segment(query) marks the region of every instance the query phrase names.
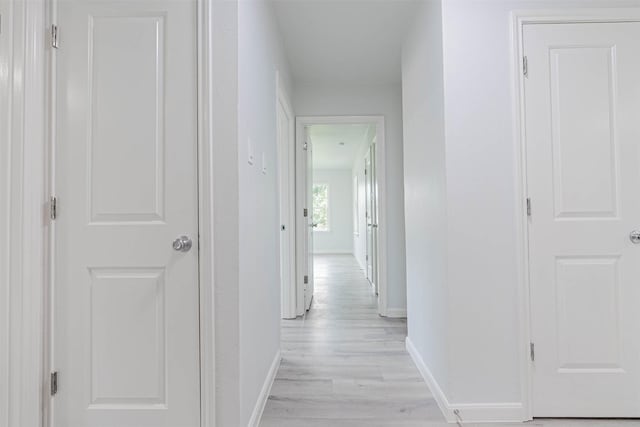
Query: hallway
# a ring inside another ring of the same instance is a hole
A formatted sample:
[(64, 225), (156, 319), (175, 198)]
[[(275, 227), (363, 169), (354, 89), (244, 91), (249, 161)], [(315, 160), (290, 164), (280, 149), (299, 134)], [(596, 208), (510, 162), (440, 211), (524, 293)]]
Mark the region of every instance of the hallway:
[(315, 257), (315, 288), (313, 306), (304, 318), (283, 321), (282, 336), (282, 362), (263, 415), (261, 427), (312, 426), (430, 426), (444, 424), (444, 420), (435, 402), (405, 349), (406, 323), (405, 319), (391, 319), (378, 317), (375, 297), (369, 284), (352, 255), (324, 255)]

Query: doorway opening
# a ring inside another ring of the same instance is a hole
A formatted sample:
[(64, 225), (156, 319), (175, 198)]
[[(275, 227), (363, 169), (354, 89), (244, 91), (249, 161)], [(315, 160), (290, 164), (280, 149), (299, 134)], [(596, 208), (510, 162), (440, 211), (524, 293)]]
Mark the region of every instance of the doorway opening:
[(327, 279), (326, 260), (328, 255), (340, 255), (353, 257), (371, 285), (373, 294), (378, 295), (376, 244), (377, 226), (377, 200), (375, 188), (375, 126), (368, 124), (329, 125), (311, 125), (308, 132), (312, 148), (311, 214), (313, 239), (312, 244), (314, 279), (319, 281)]
[(384, 118), (375, 116), (345, 117), (299, 117), (296, 121), (296, 264), (296, 315), (302, 315), (311, 308), (316, 284), (328, 279), (329, 260), (351, 260), (368, 282), (380, 315), (386, 315), (386, 270), (384, 224), (385, 214), (384, 157)]

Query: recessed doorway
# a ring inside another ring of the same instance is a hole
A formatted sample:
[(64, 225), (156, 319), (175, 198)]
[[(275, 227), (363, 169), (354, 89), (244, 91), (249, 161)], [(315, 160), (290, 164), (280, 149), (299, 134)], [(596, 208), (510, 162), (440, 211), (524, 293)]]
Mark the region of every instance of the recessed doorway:
[(346, 117), (297, 118), (296, 198), (297, 208), (296, 246), (297, 315), (301, 315), (312, 307), (315, 281), (323, 269), (315, 267), (314, 258), (326, 255), (351, 255), (370, 284), (372, 294), (376, 297), (379, 314), (386, 315), (386, 270), (384, 224), (385, 217), (384, 152), (384, 118), (375, 116)]

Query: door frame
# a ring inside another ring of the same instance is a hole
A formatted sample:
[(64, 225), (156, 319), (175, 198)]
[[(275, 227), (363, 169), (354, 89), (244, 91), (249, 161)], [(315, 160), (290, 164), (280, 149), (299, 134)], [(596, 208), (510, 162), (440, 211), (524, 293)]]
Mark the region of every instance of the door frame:
[[(301, 157), (304, 153), (303, 147), (304, 143), (304, 128), (311, 125), (342, 124), (367, 124), (376, 126), (376, 161), (378, 196), (378, 236), (377, 243), (378, 265), (378, 314), (386, 317), (388, 313), (387, 308), (388, 285), (387, 232), (387, 213), (386, 152), (385, 117), (378, 115), (353, 115), (349, 116), (296, 116), (296, 165), (300, 164)], [(296, 289), (297, 301), (296, 308), (298, 316), (304, 314), (304, 298), (300, 299), (304, 294), (304, 284), (301, 279), (304, 268), (301, 261), (305, 259), (304, 248), (299, 243), (301, 239), (301, 233), (305, 231), (297, 222), (296, 231)], [(301, 199), (297, 184), (304, 179), (301, 169), (296, 166), (296, 220), (301, 219), (305, 201)]]
[[(3, 16), (3, 41), (12, 47), (7, 63), (10, 67), (6, 87), (0, 82), (0, 91), (11, 93), (6, 108), (10, 117), (6, 130), (11, 142), (7, 154), (7, 185), (0, 189), (0, 208), (1, 230), (9, 236), (6, 246), (0, 248), (0, 265), (7, 266), (7, 287), (0, 286), (0, 295), (7, 296), (6, 303), (0, 306), (0, 345), (0, 364), (0, 376), (10, 380), (0, 386), (0, 427), (19, 425), (26, 427), (48, 427), (52, 424), (49, 376), (52, 351), (53, 314), (52, 292), (53, 288), (55, 221), (49, 221), (49, 197), (53, 194), (55, 162), (54, 153), (54, 72), (55, 56), (51, 47), (49, 30), (56, 21), (56, 0), (10, 0), (9, 15)], [(214, 78), (212, 57), (215, 44), (212, 25), (213, 5), (205, 0), (197, 0), (197, 54), (198, 116), (197, 120), (198, 168), (199, 282), (200, 419), (202, 427), (215, 427), (215, 380), (214, 265), (214, 231), (213, 132)]]
[(48, 228), (43, 211), (46, 201), (46, 185), (48, 174), (46, 134), (48, 127), (48, 119), (45, 108), (47, 96), (45, 81), (47, 66), (44, 29), (48, 23), (46, 1), (11, 0), (4, 3), (1, 44), (8, 49), (0, 50), (0, 54), (4, 54), (3, 63), (8, 64), (6, 75), (0, 78), (0, 90), (4, 104), (0, 109), (3, 139), (10, 142), (0, 148), (3, 175), (0, 199), (3, 240), (0, 250), (2, 277), (0, 281), (0, 376), (3, 380), (0, 386), (0, 427), (38, 426), (42, 423), (44, 394), (43, 384), (45, 337), (44, 331), (46, 258)]
[(533, 419), (533, 363), (531, 359), (531, 320), (529, 238), (529, 218), (527, 214), (527, 199), (528, 195), (525, 121), (526, 115), (525, 103), (524, 48), (524, 39), (523, 34), (525, 25), (546, 24), (603, 23), (640, 22), (640, 8), (598, 8), (564, 9), (515, 10), (511, 14), (511, 56), (513, 131), (515, 146), (515, 170), (517, 179), (516, 194), (516, 224), (517, 254), (519, 321), (519, 344), (520, 376), (522, 403), (522, 421)]

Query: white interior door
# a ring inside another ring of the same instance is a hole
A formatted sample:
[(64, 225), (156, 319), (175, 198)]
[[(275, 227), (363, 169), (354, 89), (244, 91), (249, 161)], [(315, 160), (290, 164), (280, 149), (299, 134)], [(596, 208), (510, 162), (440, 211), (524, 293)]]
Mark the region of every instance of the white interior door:
[(375, 166), (375, 144), (371, 144), (365, 158), (365, 203), (366, 227), (366, 253), (367, 277), (374, 288), (376, 294), (378, 294), (377, 265), (377, 230), (378, 226), (377, 219), (377, 196)]
[(305, 309), (309, 310), (312, 302), (314, 290), (314, 265), (313, 242), (314, 228), (318, 225), (313, 222), (313, 145), (309, 133), (309, 128), (305, 127), (306, 151), (306, 161), (305, 165), (306, 179), (305, 185), (307, 213), (306, 251), (307, 265), (307, 280), (305, 280)]
[[(59, 205), (56, 223), (53, 364), (59, 376), (59, 391), (53, 398), (53, 422), (56, 427), (198, 427), (200, 422), (197, 177), (197, 103), (196, 2), (191, 0), (120, 0), (57, 1), (60, 46), (57, 50), (56, 187)], [(173, 240), (184, 234), (194, 241), (191, 250), (177, 242)]]
[(280, 201), (280, 263), (282, 298), (282, 318), (296, 318), (295, 265), (294, 256), (295, 244), (294, 227), (295, 220), (292, 207), (295, 191), (292, 173), (293, 157), (294, 153), (293, 146), (294, 133), (293, 128), (293, 115), (285, 99), (280, 94), (278, 98), (277, 122), (279, 155), (279, 179)]
[(365, 207), (366, 229), (366, 271), (367, 277), (372, 284), (374, 284), (373, 277), (373, 223), (371, 205), (372, 207), (372, 193), (371, 178), (372, 174), (371, 169), (371, 161), (370, 152), (369, 150), (365, 156)]
[(378, 246), (379, 242), (378, 229), (378, 202), (377, 169), (377, 157), (376, 150), (377, 146), (374, 140), (370, 147), (371, 169), (371, 204), (372, 226), (373, 230), (372, 235), (372, 269), (375, 292), (377, 296), (379, 289), (378, 266)]
[(525, 80), (528, 190), (531, 199), (530, 236), (530, 272), (532, 335), (535, 351), (533, 366), (534, 416), (565, 417), (640, 417), (640, 245), (630, 240), (630, 233), (640, 228), (640, 23), (531, 24), (525, 27), (525, 52), (528, 62), (528, 76)]

